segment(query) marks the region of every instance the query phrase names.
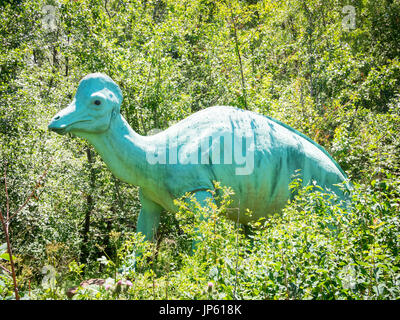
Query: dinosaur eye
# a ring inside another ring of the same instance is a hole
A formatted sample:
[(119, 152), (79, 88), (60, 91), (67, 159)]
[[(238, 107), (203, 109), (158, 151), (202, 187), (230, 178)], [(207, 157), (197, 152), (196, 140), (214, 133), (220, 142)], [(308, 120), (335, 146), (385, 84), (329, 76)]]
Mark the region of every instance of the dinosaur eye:
[(99, 100), (95, 100), (94, 103), (96, 105), (100, 105), (101, 103), (101, 101)]

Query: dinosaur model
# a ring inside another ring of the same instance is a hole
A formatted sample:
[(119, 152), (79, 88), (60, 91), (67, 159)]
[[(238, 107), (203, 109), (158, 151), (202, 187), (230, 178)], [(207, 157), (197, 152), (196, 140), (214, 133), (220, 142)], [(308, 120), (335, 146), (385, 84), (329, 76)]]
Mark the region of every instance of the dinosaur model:
[[(207, 205), (207, 199), (212, 198), (213, 182), (218, 181), (223, 186), (230, 186), (235, 193), (232, 197), (232, 207), (239, 207), (239, 217), (234, 216), (229, 217), (244, 224), (270, 214), (280, 212), (292, 195), (288, 187), (295, 173), (299, 169), (304, 186), (316, 180), (319, 186), (332, 190), (341, 198), (346, 197), (337, 184), (346, 183), (346, 175), (337, 163), (323, 148), (301, 133), (278, 121), (260, 114), (231, 107), (223, 106), (210, 107), (194, 114), (163, 131), (151, 136), (141, 136), (131, 128), (120, 112), (120, 107), (123, 97), (120, 88), (110, 77), (100, 73), (86, 75), (80, 82), (76, 94), (70, 105), (56, 114), (48, 125), (49, 129), (59, 134), (71, 133), (88, 140), (100, 155), (115, 176), (126, 182), (140, 187), (141, 210), (138, 219), (136, 231), (144, 234), (146, 239), (153, 239), (163, 210), (174, 212), (178, 209), (173, 201), (188, 192), (192, 192), (201, 205)], [(247, 208), (253, 212), (251, 216), (245, 214)]]

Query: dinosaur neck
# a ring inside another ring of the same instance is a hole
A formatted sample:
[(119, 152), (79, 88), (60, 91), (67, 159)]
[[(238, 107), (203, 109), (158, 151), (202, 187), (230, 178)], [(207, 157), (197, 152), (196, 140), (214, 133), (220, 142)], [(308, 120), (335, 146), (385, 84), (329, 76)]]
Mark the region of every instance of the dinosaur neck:
[(85, 138), (91, 143), (115, 176), (128, 183), (138, 186), (143, 186), (147, 184), (151, 181), (151, 167), (146, 160), (146, 154), (147, 150), (145, 141), (145, 137), (139, 135), (131, 128), (120, 113), (111, 120), (110, 128), (106, 132), (99, 134), (85, 134)]

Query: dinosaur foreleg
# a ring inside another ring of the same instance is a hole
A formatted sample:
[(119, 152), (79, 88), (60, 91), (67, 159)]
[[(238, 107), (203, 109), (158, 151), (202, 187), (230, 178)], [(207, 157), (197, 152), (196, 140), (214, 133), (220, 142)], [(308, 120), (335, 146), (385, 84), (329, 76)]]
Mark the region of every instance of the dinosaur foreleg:
[(140, 192), (140, 201), (142, 205), (141, 211), (140, 211), (137, 223), (137, 227), (136, 231), (137, 233), (141, 232), (145, 236), (145, 240), (151, 241), (154, 240), (160, 221), (160, 215), (163, 209), (163, 208), (156, 203), (148, 199), (144, 196), (142, 192)]

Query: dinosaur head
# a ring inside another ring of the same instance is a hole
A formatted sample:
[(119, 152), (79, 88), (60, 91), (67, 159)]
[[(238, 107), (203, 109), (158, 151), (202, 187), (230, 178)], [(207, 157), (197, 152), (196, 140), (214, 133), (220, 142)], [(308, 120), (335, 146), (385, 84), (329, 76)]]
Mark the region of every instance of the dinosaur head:
[(93, 73), (84, 77), (80, 82), (74, 98), (70, 105), (57, 113), (49, 123), (48, 128), (56, 133), (63, 134), (70, 132), (79, 136), (88, 133), (101, 133), (107, 131), (110, 126), (111, 119), (120, 112), (120, 107), (122, 100), (122, 92), (116, 83), (109, 76), (99, 73)]

